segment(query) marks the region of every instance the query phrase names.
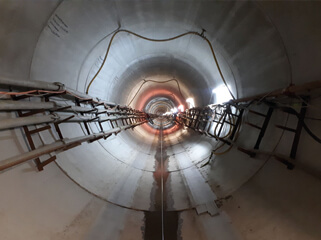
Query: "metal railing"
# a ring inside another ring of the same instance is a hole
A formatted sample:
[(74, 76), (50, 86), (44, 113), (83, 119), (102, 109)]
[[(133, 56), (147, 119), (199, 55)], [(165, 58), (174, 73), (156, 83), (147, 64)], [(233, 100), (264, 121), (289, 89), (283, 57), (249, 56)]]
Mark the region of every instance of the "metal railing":
[(232, 141), (234, 140), (237, 131), (241, 123), (243, 109), (238, 108), (238, 105), (234, 105), (227, 103), (228, 104), (216, 105), (212, 105), (202, 108), (194, 108), (188, 109), (184, 112), (178, 113), (177, 118), (177, 122), (184, 124), (185, 126), (194, 130), (200, 133), (214, 138), (217, 140), (225, 141), (228, 139)]
[[(311, 92), (321, 88), (321, 81), (316, 81), (297, 86), (292, 85), (287, 88), (277, 90), (267, 93), (249, 97), (232, 100), (223, 104), (211, 105), (201, 108), (194, 108), (188, 109), (184, 112), (178, 113), (175, 119), (176, 122), (199, 133), (212, 137), (223, 143), (211, 152), (210, 160), (213, 155), (220, 155), (229, 151), (234, 145), (240, 151), (254, 157), (258, 154), (263, 154), (271, 156), (286, 165), (288, 169), (294, 169), (294, 161), (299, 144), (299, 141), (303, 128), (316, 142), (321, 143), (321, 138), (315, 135), (308, 127), (304, 120), (306, 116), (306, 111), (309, 106), (308, 102), (310, 98)], [(298, 120), (296, 128), (290, 128), (286, 126), (276, 124), (273, 126), (283, 130), (293, 132), (294, 134), (290, 156), (281, 155), (274, 152), (267, 152), (259, 150), (260, 146), (268, 127), (272, 115), (274, 111), (281, 111), (296, 116)], [(253, 149), (246, 149), (236, 143), (239, 130), (243, 124), (246, 124), (259, 133)], [(245, 111), (249, 116), (253, 114), (263, 118), (263, 124), (259, 126), (247, 121), (242, 121)], [(290, 104), (279, 104), (279, 98), (290, 100), (289, 103), (295, 98), (299, 103), (300, 108), (299, 112), (292, 108)], [(252, 110), (250, 107), (258, 103), (264, 105), (268, 108), (268, 112), (260, 112)], [(223, 145), (227, 146), (226, 150), (222, 151)]]
[[(147, 116), (144, 112), (110, 102), (100, 100), (83, 93), (67, 88), (62, 83), (50, 83), (38, 81), (12, 80), (5, 78), (0, 78), (0, 108), (0, 112), (15, 112), (17, 117), (0, 119), (0, 131), (22, 127), (31, 151), (0, 161), (0, 172), (30, 160), (34, 159), (37, 167), (40, 172), (44, 166), (52, 162), (56, 159), (56, 151), (62, 152), (86, 142), (90, 143), (102, 139), (106, 139), (113, 134), (117, 134), (122, 131), (133, 128), (147, 122)], [(67, 139), (60, 126), (65, 123), (77, 123), (85, 127), (84, 135), (76, 138)], [(33, 136), (43, 131), (52, 131), (56, 133), (58, 139), (52, 143), (36, 147)], [(41, 162), (40, 157), (47, 154), (52, 154), (47, 160)], [(89, 125), (95, 123), (100, 131), (96, 132)], [(111, 123), (106, 126), (105, 122)]]

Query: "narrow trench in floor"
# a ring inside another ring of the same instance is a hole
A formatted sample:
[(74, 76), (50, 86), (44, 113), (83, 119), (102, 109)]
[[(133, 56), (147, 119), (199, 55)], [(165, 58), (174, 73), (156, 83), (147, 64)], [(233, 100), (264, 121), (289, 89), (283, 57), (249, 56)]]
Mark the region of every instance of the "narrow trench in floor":
[(177, 240), (181, 239), (180, 235), (179, 222), (179, 212), (175, 211), (167, 211), (168, 205), (167, 200), (168, 198), (167, 193), (169, 192), (166, 186), (169, 178), (168, 165), (169, 158), (166, 152), (166, 144), (164, 144), (167, 136), (163, 134), (162, 126), (159, 130), (157, 145), (156, 149), (155, 160), (156, 169), (154, 173), (154, 179), (156, 183), (153, 190), (154, 196), (152, 196), (152, 202), (150, 210), (145, 212), (145, 221), (144, 236), (144, 240)]

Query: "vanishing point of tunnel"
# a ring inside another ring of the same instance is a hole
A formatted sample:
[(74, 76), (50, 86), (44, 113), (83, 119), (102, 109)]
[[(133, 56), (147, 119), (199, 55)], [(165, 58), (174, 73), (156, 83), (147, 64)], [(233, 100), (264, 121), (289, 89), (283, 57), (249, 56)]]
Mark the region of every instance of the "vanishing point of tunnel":
[(321, 1), (177, 1), (3, 0), (0, 6), (0, 240), (7, 240), (260, 240), (321, 240), (321, 67)]

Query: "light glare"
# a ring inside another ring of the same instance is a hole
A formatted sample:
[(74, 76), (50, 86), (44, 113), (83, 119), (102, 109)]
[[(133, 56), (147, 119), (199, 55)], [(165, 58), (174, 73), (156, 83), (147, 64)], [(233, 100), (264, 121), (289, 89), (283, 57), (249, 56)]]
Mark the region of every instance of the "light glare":
[(227, 102), (232, 99), (231, 95), (228, 90), (226, 86), (224, 85), (220, 85), (212, 90), (212, 94), (213, 92), (215, 95), (215, 104), (220, 104), (226, 102)]
[(186, 101), (188, 104), (188, 108), (192, 108), (195, 107), (194, 100), (193, 98), (187, 98)]

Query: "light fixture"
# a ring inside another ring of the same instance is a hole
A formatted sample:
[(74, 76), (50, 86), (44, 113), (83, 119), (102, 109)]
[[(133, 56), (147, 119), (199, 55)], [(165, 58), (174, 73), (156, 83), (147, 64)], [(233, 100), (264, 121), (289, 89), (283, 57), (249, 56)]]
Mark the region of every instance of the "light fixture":
[(173, 113), (177, 113), (178, 111), (179, 110), (175, 107), (171, 109), (172, 114)]
[(187, 98), (186, 101), (188, 104), (188, 108), (192, 108), (195, 107), (194, 100), (193, 98)]
[(213, 93), (215, 94), (215, 100), (214, 104), (220, 104), (226, 102), (227, 102), (232, 99), (231, 95), (228, 90), (228, 88), (224, 85), (219, 85), (219, 86), (213, 89), (212, 92)]
[(184, 106), (182, 104), (178, 106), (178, 110), (181, 112), (185, 111), (184, 110)]

